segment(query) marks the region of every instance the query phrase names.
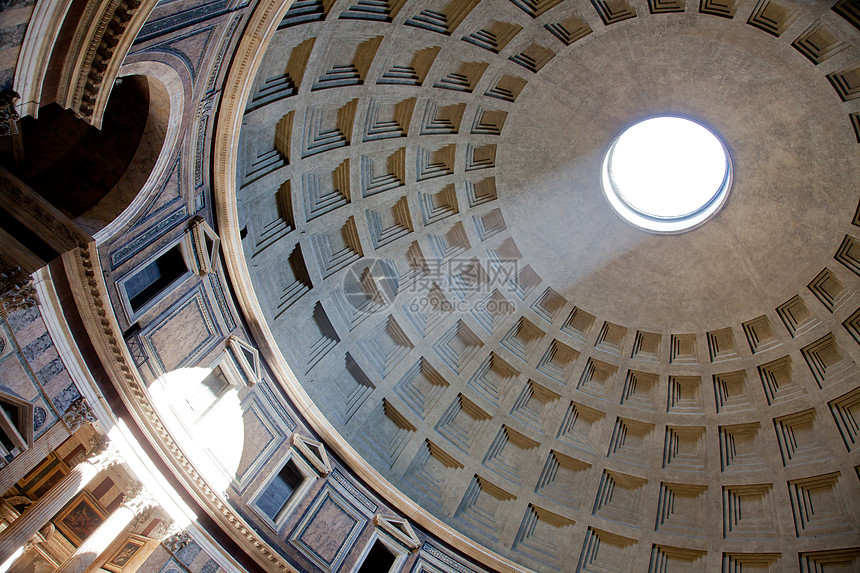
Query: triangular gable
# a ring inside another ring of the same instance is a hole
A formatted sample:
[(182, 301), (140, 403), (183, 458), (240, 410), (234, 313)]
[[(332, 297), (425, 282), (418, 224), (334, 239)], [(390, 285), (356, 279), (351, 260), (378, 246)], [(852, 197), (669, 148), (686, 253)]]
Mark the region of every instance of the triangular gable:
[(411, 551), (417, 550), (421, 543), (408, 521), (404, 519), (396, 517), (378, 514), (374, 516), (373, 521), (376, 526), (402, 545), (406, 547)]
[(300, 454), (321, 476), (329, 474), (332, 470), (331, 466), (324, 448), (323, 444), (320, 442), (296, 433), (292, 435), (291, 441), (293, 446)]

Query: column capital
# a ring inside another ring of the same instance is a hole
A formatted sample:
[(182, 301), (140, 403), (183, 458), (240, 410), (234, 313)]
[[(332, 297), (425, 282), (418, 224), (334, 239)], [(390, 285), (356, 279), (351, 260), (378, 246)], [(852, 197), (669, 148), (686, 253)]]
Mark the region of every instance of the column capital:
[(137, 514), (131, 522), (129, 527), (133, 530), (135, 530), (144, 525), (151, 518), (151, 514), (149, 510), (145, 510)]
[(90, 440), (90, 447), (86, 461), (94, 465), (100, 471), (121, 463), (122, 459), (119, 452), (114, 444), (104, 436), (96, 436)]
[(82, 396), (72, 402), (66, 411), (63, 415), (63, 421), (66, 425), (71, 433), (73, 434), (84, 425), (89, 424), (94, 424), (97, 420), (95, 414), (84, 397)]
[(133, 511), (135, 515), (139, 515), (149, 509), (159, 505), (148, 491), (140, 484), (135, 484), (127, 489), (124, 493), (124, 499), (121, 505), (126, 507)]
[(19, 119), (19, 115), (16, 109), (15, 102), (21, 98), (17, 92), (10, 90), (3, 90), (0, 94), (0, 136), (14, 134), (18, 133), (17, 122)]
[(161, 541), (179, 533), (182, 531), (175, 522), (168, 518), (164, 518), (153, 529), (149, 537)]
[(13, 264), (0, 256), (0, 313), (7, 314), (11, 312), (28, 309), (37, 305), (36, 292), (32, 282), (32, 278), (18, 266)]
[(178, 552), (191, 542), (191, 538), (187, 531), (183, 530), (179, 530), (178, 532), (170, 535), (161, 541), (170, 553), (175, 554)]

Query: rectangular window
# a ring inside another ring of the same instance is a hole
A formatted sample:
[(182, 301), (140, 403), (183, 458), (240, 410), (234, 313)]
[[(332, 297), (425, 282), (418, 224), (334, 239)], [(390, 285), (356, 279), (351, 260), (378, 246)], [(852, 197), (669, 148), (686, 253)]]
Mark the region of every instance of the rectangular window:
[(256, 506), (268, 517), (276, 524), (284, 514), (290, 500), (305, 480), (305, 477), (291, 458), (267, 485), (263, 492), (256, 500)]
[(32, 408), (27, 408), (21, 405), (15, 404), (5, 399), (0, 399), (0, 447), (0, 452), (7, 461), (11, 461), (12, 458), (28, 448), (28, 443), (26, 437), (27, 433), (28, 414), (32, 418)]
[(131, 311), (136, 314), (165, 289), (185, 274), (188, 270), (182, 251), (182, 244), (177, 244), (153, 260), (123, 283)]
[(378, 539), (376, 539), (357, 572), (358, 573), (381, 573), (390, 571), (396, 560), (396, 556)]
[(216, 366), (199, 384), (193, 388), (186, 397), (186, 403), (189, 408), (195, 415), (194, 424), (199, 423), (217, 403), (226, 390), (231, 387), (231, 384), (220, 367)]

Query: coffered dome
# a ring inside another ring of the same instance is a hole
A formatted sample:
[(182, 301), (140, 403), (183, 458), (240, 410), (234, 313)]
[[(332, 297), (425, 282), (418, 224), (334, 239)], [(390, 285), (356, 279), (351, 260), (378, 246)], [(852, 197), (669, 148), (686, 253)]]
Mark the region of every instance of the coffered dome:
[[(840, 413), (858, 403), (860, 344), (858, 214), (857, 18), (819, 2), (634, 0), (403, 0), (379, 2), (296, 2), (272, 35), (252, 81), (237, 89), (236, 101), (245, 102), (238, 153), (227, 161), (222, 238), (243, 308), (288, 391), (330, 445), (359, 475), (423, 527), (491, 566), (542, 570), (628, 570), (632, 563), (648, 561), (701, 570), (723, 562), (725, 569), (755, 563), (770, 571), (789, 566), (779, 553), (856, 545), (857, 500), (846, 497), (846, 482), (856, 479), (857, 430)], [(702, 225), (681, 234), (655, 235), (631, 225), (615, 213), (601, 190), (601, 167), (608, 148), (627, 126), (656, 115), (683, 116), (717, 131), (731, 156), (733, 189), (722, 209)]]
[[(423, 573), (548, 572), (857, 571), (860, 561), (860, 0), (5, 0), (0, 6), (0, 469), (0, 571)], [(631, 153), (627, 135), (656, 118), (706, 134), (705, 148), (668, 140), (662, 127)], [(705, 173), (714, 178), (703, 191), (692, 188)], [(670, 186), (668, 169), (685, 181)]]

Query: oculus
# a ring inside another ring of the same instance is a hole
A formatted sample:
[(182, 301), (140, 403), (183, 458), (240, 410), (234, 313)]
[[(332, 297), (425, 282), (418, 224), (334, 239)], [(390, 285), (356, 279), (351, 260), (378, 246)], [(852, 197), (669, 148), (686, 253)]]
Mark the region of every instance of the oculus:
[(732, 164), (725, 144), (711, 131), (695, 121), (676, 116), (662, 116), (644, 120), (630, 126), (613, 141), (604, 159), (602, 169), (602, 185), (605, 196), (616, 212), (629, 223), (643, 230), (655, 233), (679, 233), (699, 226), (715, 214), (724, 204), (730, 192), (732, 181)]

